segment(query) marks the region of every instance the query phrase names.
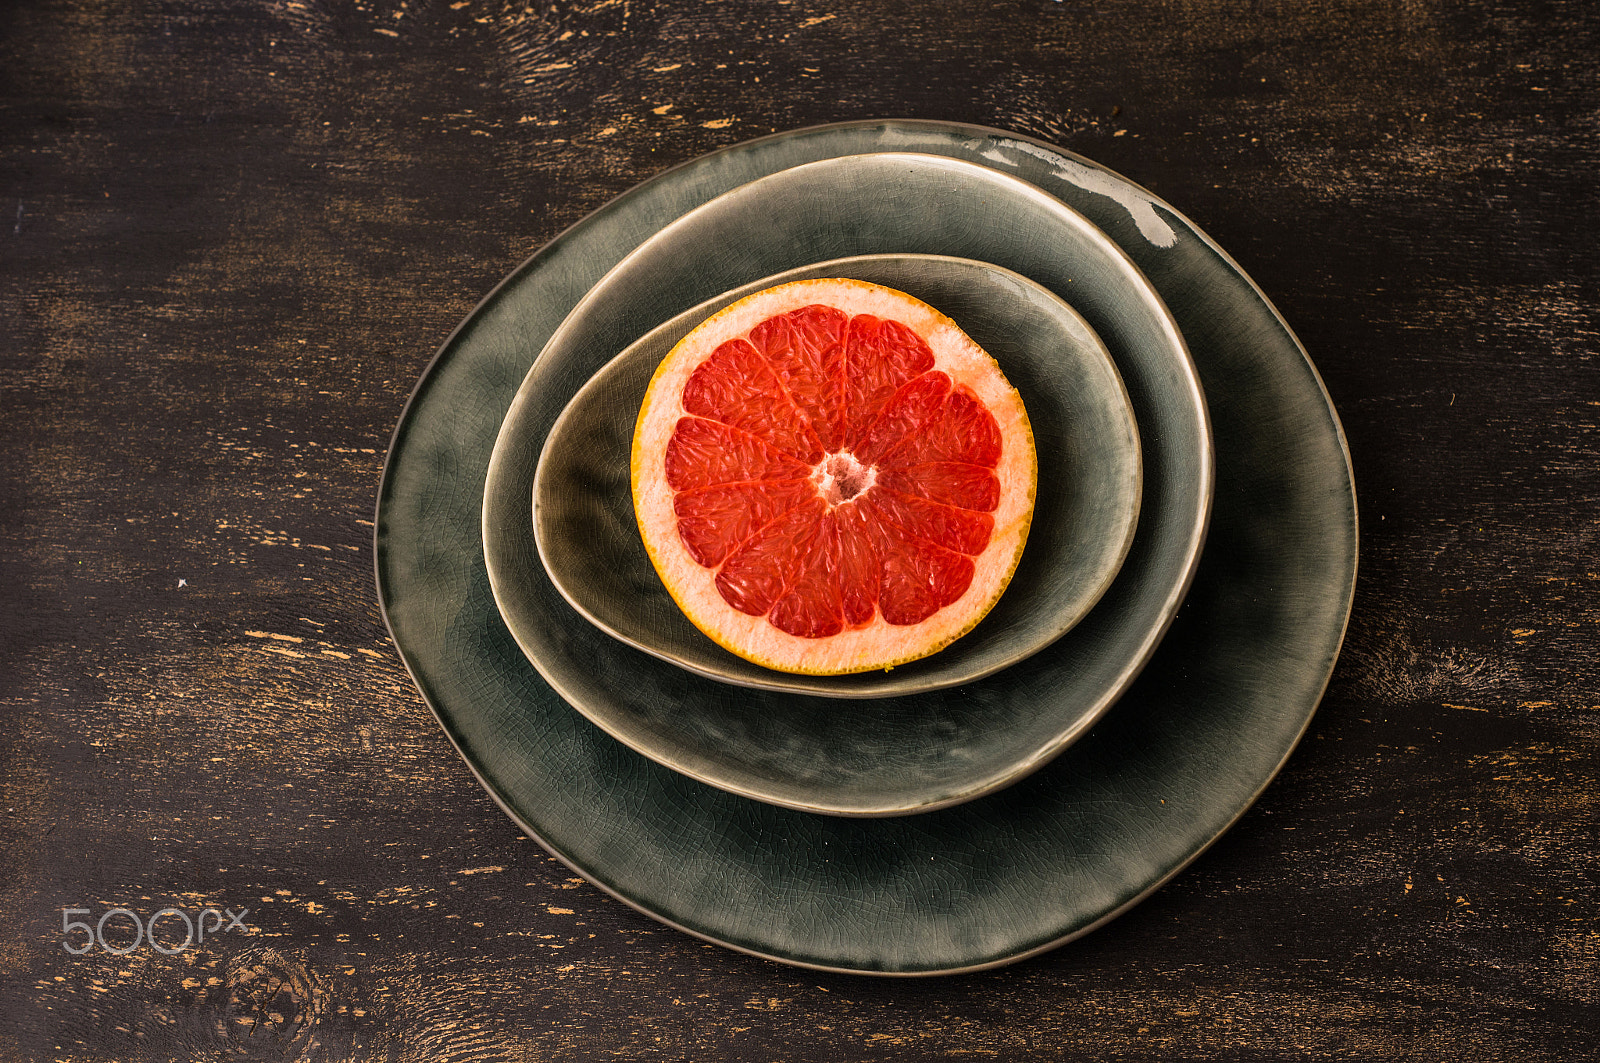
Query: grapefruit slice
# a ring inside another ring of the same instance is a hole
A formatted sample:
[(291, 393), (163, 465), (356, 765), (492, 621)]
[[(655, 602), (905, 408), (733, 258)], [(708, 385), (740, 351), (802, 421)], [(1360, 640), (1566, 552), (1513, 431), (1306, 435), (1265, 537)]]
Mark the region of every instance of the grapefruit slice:
[(935, 653), (970, 630), (993, 607), (1011, 578), (1027, 537), (1036, 489), (1036, 453), (1024, 405), (996, 362), (944, 315), (908, 294), (854, 279), (824, 279), (787, 283), (746, 297), (705, 320), (670, 351), (652, 378), (636, 424), (630, 467), (640, 534), (660, 579), (689, 620), (718, 644), (752, 662), (784, 672), (831, 675), (887, 668)]

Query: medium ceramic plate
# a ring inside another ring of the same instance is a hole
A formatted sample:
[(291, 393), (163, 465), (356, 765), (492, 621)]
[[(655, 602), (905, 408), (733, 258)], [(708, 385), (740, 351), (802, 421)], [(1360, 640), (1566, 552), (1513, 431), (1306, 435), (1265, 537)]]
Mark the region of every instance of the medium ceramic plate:
[[(527, 532), (533, 467), (502, 446), (490, 469), (484, 531), (492, 589), (522, 648), (559, 694), (607, 731), (694, 778), (786, 807), (844, 815), (896, 815), (953, 805), (1010, 784), (1055, 757), (1107, 710), (1147, 661), (1180, 602), (1199, 555), (1211, 498), (1212, 453), (1199, 381), (1173, 319), (1133, 263), (1080, 215), (1025, 181), (961, 160), (911, 153), (878, 153), (815, 161), (742, 186), (680, 217), (632, 252), (583, 299), (532, 364), (506, 424), (524, 439), (543, 439), (572, 396), (610, 357), (662, 319), (735, 285), (818, 259), (818, 252), (941, 251), (1003, 266), (1063, 293), (1101, 336), (1119, 367), (1143, 438), (1145, 489), (1138, 531), (1114, 583), (1085, 623), (1003, 672), (956, 686), (842, 706), (831, 699), (728, 686), (645, 655), (579, 623), (540, 565)], [(1005, 652), (1009, 623), (978, 626), (952, 661)], [(1026, 396), (1053, 388), (1048, 364), (1022, 363), (1011, 382)], [(934, 676), (949, 666), (936, 656), (896, 669), (895, 676)], [(1045, 552), (1028, 552), (1015, 581), (1039, 580)], [(1002, 619), (1040, 599), (1008, 592), (1001, 604)], [(1053, 532), (1039, 520), (1029, 536)]]
[[(801, 130), (734, 147), (676, 168), (625, 194), (552, 242), (509, 277), (448, 339), (421, 380), (397, 426), (380, 488), (374, 533), (379, 597), (401, 657), (449, 737), (487, 789), (523, 829), (592, 882), (647, 914), (711, 941), (787, 963), (832, 970), (909, 975), (971, 970), (1018, 960), (1087, 932), (1139, 901), (1198, 856), (1241, 815), (1277, 773), (1307, 726), (1337, 658), (1353, 590), (1357, 548), (1354, 492), (1341, 430), (1316, 373), (1292, 333), (1250, 279), (1194, 225), (1142, 189), (1072, 153), (1001, 132), (939, 123), (874, 121)], [(526, 660), (497, 614), (480, 549), (482, 486), (495, 436), (532, 357), (594, 283), (632, 248), (691, 207), (758, 177), (818, 159), (889, 150), (929, 152), (989, 165), (1028, 180), (1087, 214), (1135, 259), (1175, 312), (1209, 392), (1219, 480), (1208, 545), (1186, 602), (1149, 667), (1102, 723), (1039, 773), (995, 795), (919, 817), (855, 819), (811, 815), (741, 798), (693, 781), (632, 751), (571, 710)]]
[[(517, 543), (484, 542), (491, 583), (504, 618), (521, 645), (537, 647), (548, 620), (539, 610), (520, 615), (519, 606), (539, 602), (537, 595), (512, 586), (531, 575), (517, 566), (527, 559), (527, 535), (534, 534), (545, 574), (573, 607), (614, 638), (702, 676), (756, 689), (825, 694), (837, 698), (877, 698), (937, 689), (981, 679), (1048, 646), (1081, 620), (1109, 587), (1132, 541), (1140, 504), (1142, 478), (1137, 427), (1122, 379), (1103, 343), (1065, 301), (1016, 273), (971, 260), (925, 255), (877, 255), (838, 259), (768, 277), (716, 297), (657, 326), (593, 375), (543, 436), (527, 413), (540, 405), (523, 394), (541, 385), (531, 373), (500, 430), (485, 489), (485, 529), (513, 529)], [(1033, 521), (1023, 562), (1000, 604), (984, 618), (977, 632), (943, 650), (923, 666), (842, 676), (804, 676), (775, 671), (737, 657), (707, 637), (680, 611), (658, 579), (637, 528), (631, 492), (631, 447), (638, 413), (656, 369), (675, 344), (708, 317), (744, 296), (787, 282), (823, 277), (852, 277), (905, 292), (943, 312), (996, 361), (1011, 380), (1030, 378), (1022, 394), (1035, 440), (1038, 468)], [(526, 466), (537, 454), (532, 523), (527, 522)], [(547, 346), (540, 359), (560, 358), (559, 337)], [(764, 184), (806, 171), (801, 167), (756, 184)], [(871, 713), (872, 706), (847, 706), (837, 711)], [(608, 283), (603, 280), (584, 302), (595, 300)], [(671, 755), (640, 748), (672, 765)], [(611, 731), (604, 713), (590, 717)], [(668, 238), (688, 218), (663, 231)]]

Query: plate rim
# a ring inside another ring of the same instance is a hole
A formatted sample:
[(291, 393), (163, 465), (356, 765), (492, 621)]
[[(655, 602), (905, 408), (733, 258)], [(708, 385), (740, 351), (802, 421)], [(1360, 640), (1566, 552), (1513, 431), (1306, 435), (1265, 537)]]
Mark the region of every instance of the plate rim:
[[(886, 977), (924, 977), (987, 970), (1033, 957), (1081, 937), (1134, 907), (1194, 863), (1249, 810), (1280, 773), (1306, 733), (1327, 690), (1348, 629), (1359, 568), (1360, 527), (1358, 499), (1347, 437), (1324, 381), (1300, 339), (1256, 281), (1202, 229), (1181, 212), (1126, 177), (1075, 152), (1026, 134), (976, 124), (905, 118), (872, 118), (803, 126), (732, 144), (678, 163), (613, 197), (542, 245), (492, 287), (446, 336), (421, 372), (403, 404), (386, 449), (373, 510), (373, 571), (380, 613), (403, 666), (426, 705), (475, 778), (514, 823), (560, 861), (602, 891), (656, 921), (713, 944), (794, 967), (828, 972)], [(473, 321), (545, 255), (563, 244), (576, 230), (605, 215), (621, 201), (649, 191), (678, 171), (746, 149), (802, 135), (892, 128), (981, 139), (994, 138), (1033, 146), (1055, 157), (1105, 173), (1168, 211), (1250, 288), (1296, 352), (1318, 390), (1343, 461), (1344, 488), (1340, 499), (1349, 509), (1349, 572), (1340, 589), (1344, 602), (1324, 674), (1281, 756), (1229, 818), (1184, 858), (1121, 903), (1086, 924), (1030, 947), (980, 962), (953, 966), (890, 970), (812, 962), (746, 946), (693, 928), (635, 901), (571, 859), (563, 848), (544, 837), (510, 806), (498, 785), (486, 777), (465, 751), (460, 735), (443, 715), (395, 631), (384, 567), (383, 518), (393, 476), (396, 448), (403, 439), (417, 403), (442, 360)]]

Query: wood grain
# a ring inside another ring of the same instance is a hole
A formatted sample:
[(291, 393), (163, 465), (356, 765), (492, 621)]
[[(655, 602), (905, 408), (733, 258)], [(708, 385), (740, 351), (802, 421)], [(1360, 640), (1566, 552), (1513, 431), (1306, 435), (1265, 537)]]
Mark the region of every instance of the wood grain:
[[(1577, 2), (903, 2), (356, 0), (35, 0), (0, 9), (0, 469), (0, 1059), (59, 1060), (1010, 1059), (1579, 1060), (1600, 1050), (1597, 798), (1600, 788), (1600, 492), (1599, 13)], [(1309, 737), (1259, 805), (1201, 861), (1146, 904), (1082, 941), (1007, 970), (911, 983), (809, 975), (699, 943), (614, 903), (518, 835), (450, 749), (388, 645), (371, 584), (371, 508), (389, 431), (434, 348), (483, 293), (533, 249), (626, 187), (705, 151), (784, 128), (875, 115), (965, 120), (1053, 140), (1117, 169), (1186, 211), (1254, 275), (1310, 348), (1348, 429), (1363, 511), (1363, 568), (1345, 654)], [(221, 932), (181, 952), (67, 953), (63, 909), (154, 911), (247, 908), (248, 931)]]

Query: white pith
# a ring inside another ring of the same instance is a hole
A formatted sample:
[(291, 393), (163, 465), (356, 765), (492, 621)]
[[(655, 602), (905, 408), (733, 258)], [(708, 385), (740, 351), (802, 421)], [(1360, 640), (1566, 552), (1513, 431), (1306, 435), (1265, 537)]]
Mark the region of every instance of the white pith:
[[(842, 450), (825, 456), (813, 469), (810, 478), (830, 512), (837, 506), (866, 494), (876, 484), (878, 468), (861, 464), (849, 450)], [(854, 490), (849, 490), (848, 483), (857, 474), (861, 475)]]

